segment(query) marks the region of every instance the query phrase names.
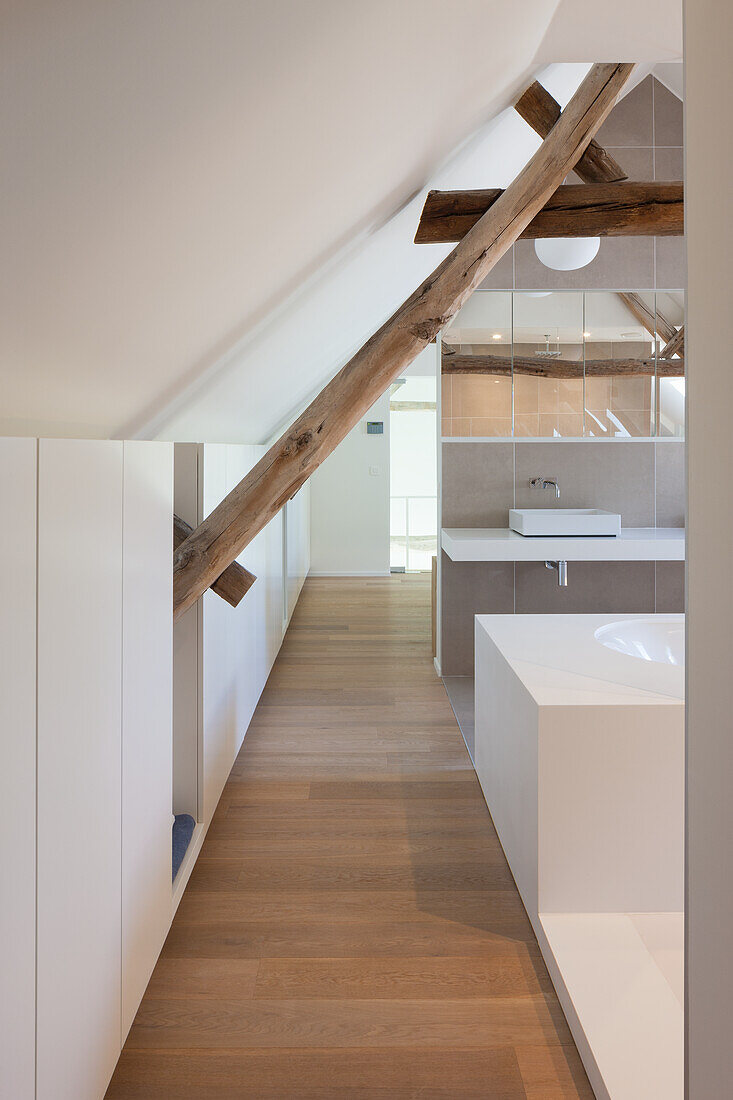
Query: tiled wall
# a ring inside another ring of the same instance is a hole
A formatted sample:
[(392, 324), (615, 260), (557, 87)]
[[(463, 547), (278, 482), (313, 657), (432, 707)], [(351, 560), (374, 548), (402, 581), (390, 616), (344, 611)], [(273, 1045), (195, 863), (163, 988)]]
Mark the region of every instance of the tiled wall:
[[(451, 419), (452, 435), (500, 437), (495, 442), (442, 440), (442, 527), (506, 527), (511, 506), (553, 507), (554, 497), (528, 488), (530, 476), (557, 476), (563, 494), (557, 504), (567, 507), (598, 507), (620, 512), (623, 526), (684, 526), (684, 441), (674, 439), (534, 441), (520, 437), (551, 432), (550, 418), (577, 417), (583, 412), (582, 398), (567, 388), (578, 382), (558, 380), (556, 391), (540, 394), (529, 378), (516, 377), (514, 440), (511, 436), (511, 393), (509, 377), (453, 376), (442, 385), (442, 416)], [(568, 588), (559, 588), (556, 575), (541, 563), (455, 563), (441, 554), (441, 639), (443, 676), (473, 674), (473, 616), (479, 613), (643, 613), (683, 611), (684, 607), (684, 563), (627, 562), (568, 563)], [(685, 285), (685, 239), (673, 238), (603, 238), (597, 258), (579, 271), (559, 272), (546, 267), (537, 260), (532, 241), (519, 241), (488, 276), (483, 288), (510, 290), (677, 290)], [(618, 104), (596, 136), (634, 180), (678, 180), (683, 178), (682, 103), (658, 81), (649, 77)], [(637, 394), (606, 392), (614, 381), (587, 379), (586, 412), (614, 408), (613, 399), (636, 402), (624, 411), (638, 414), (640, 425), (650, 420), (646, 390)], [(573, 425), (569, 419), (558, 429), (569, 432)], [(648, 388), (648, 379), (633, 379)]]
[[(531, 490), (528, 479), (535, 476), (557, 477), (562, 492), (558, 507), (597, 507), (619, 512), (625, 527), (684, 527), (684, 442), (675, 440), (643, 441), (508, 441), (442, 443), (442, 527), (507, 527), (510, 507), (553, 507), (556, 501), (549, 491)], [(558, 587), (556, 574), (545, 569), (544, 563), (456, 563), (441, 554), (441, 670), (444, 675), (470, 675), (473, 671), (473, 616), (480, 613), (648, 613), (684, 610), (684, 563), (624, 562), (568, 563), (568, 588)]]
[[(588, 265), (575, 271), (560, 272), (549, 269), (538, 260), (531, 240), (520, 240), (492, 270), (482, 286), (493, 289), (622, 289), (636, 287), (674, 289), (684, 286), (685, 247), (683, 239), (678, 237), (652, 238), (609, 238), (602, 238), (598, 256)], [(683, 180), (683, 110), (681, 101), (653, 77), (649, 76), (618, 103), (595, 137), (614, 157), (633, 181)], [(567, 182), (581, 182), (572, 173)]]

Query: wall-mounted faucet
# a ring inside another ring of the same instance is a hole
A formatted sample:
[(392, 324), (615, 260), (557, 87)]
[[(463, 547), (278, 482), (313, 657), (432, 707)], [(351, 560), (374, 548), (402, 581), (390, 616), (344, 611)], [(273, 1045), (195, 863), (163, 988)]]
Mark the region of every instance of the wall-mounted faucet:
[(546, 489), (550, 487), (554, 487), (556, 499), (560, 499), (560, 490), (557, 478), (550, 478), (534, 477), (529, 480), (530, 487)]
[(568, 587), (567, 568), (567, 560), (561, 560), (555, 561), (547, 560), (545, 562), (546, 569), (557, 569), (558, 586), (563, 587)]

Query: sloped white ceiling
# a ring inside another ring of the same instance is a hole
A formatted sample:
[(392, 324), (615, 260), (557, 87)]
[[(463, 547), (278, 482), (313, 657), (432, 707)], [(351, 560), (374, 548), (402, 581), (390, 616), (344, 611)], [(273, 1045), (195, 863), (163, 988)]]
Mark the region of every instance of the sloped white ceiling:
[[(511, 112), (490, 122), (517, 93), (548, 47), (556, 11), (568, 23), (567, 0), (523, 0), (520, 21), (512, 0), (273, 0), (132, 0), (112, 5), (90, 0), (3, 0), (0, 51), (0, 141), (3, 149), (2, 280), (0, 295), (0, 432), (261, 441), (330, 376), (430, 270), (445, 248), (411, 245), (422, 193), (428, 185), (506, 184), (532, 151), (536, 140)], [(660, 59), (656, 9), (678, 5), (652, 0), (655, 20), (634, 13), (624, 60), (643, 55), (630, 43), (653, 39)], [(583, 4), (585, 49), (592, 12), (601, 4)]]

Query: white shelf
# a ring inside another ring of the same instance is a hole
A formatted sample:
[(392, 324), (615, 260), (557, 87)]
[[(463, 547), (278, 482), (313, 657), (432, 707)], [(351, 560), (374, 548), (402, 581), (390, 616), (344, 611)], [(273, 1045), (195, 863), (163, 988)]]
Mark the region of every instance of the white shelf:
[(622, 528), (620, 536), (567, 536), (527, 537), (506, 528), (443, 528), (441, 532), (441, 546), (451, 560), (458, 562), (499, 561), (540, 561), (549, 560), (584, 561), (683, 561), (685, 557), (685, 531), (681, 528)]
[(684, 1089), (683, 993), (684, 923), (682, 913), (598, 913), (540, 913), (540, 920), (566, 992), (602, 1078), (608, 1096), (615, 1100), (648, 1100), (652, 1097), (682, 1100)]

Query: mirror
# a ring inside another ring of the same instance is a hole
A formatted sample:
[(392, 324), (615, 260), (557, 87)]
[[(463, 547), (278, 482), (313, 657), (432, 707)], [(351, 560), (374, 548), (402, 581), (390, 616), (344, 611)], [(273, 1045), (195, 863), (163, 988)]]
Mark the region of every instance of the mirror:
[(680, 291), (572, 291), (514, 292), (477, 291), (445, 330), (442, 340), (441, 418), (443, 438), (619, 438), (682, 437), (684, 433), (684, 294)]

